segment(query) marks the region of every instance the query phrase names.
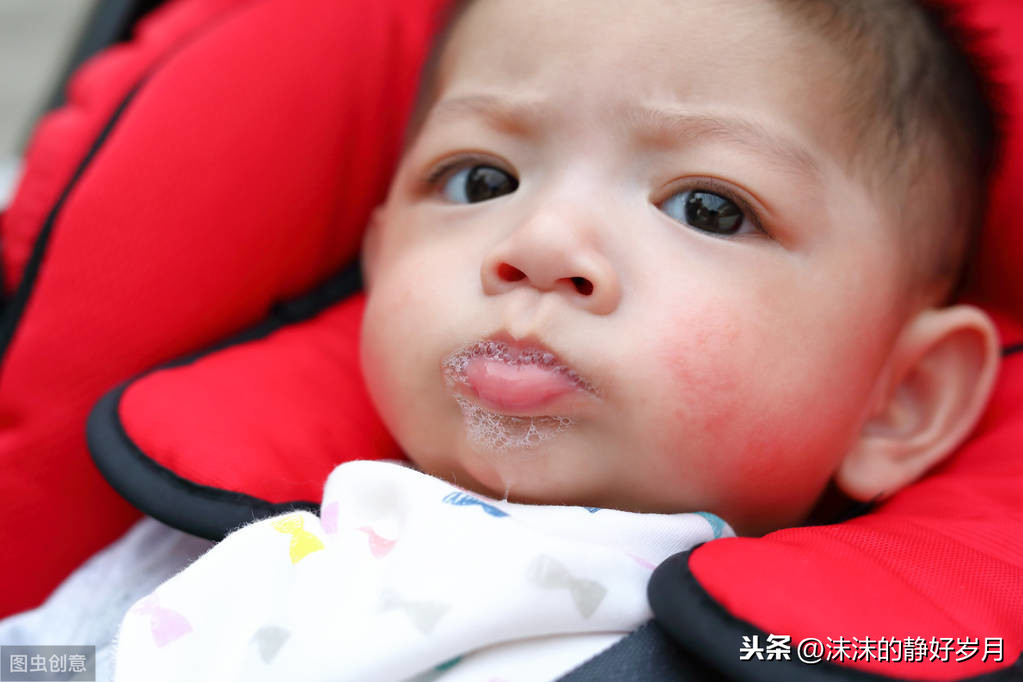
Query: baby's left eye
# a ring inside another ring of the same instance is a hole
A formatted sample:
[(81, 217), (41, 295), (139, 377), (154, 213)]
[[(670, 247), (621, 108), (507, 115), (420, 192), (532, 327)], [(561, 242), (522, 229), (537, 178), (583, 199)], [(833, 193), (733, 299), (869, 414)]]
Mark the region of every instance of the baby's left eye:
[(660, 204), (659, 208), (675, 220), (701, 231), (717, 235), (729, 236), (737, 234), (748, 221), (739, 206), (728, 198), (703, 190), (694, 189), (676, 193)]

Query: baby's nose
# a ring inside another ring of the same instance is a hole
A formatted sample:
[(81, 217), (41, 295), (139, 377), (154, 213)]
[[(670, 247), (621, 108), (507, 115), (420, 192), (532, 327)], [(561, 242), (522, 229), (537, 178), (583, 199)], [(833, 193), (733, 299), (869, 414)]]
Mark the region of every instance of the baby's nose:
[(481, 276), (484, 292), (488, 294), (497, 294), (523, 286), (529, 286), (544, 292), (558, 292), (567, 297), (572, 304), (598, 314), (609, 314), (617, 307), (621, 297), (621, 284), (614, 265), (600, 247), (593, 231), (587, 228), (582, 218), (570, 219), (551, 212), (543, 212), (533, 216), (491, 249), (482, 263)]

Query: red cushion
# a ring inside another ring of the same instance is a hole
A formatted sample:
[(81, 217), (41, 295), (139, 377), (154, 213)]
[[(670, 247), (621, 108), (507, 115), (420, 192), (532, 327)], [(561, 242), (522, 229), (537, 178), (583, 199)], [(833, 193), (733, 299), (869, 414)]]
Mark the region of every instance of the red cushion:
[[(3, 519), (0, 540), (10, 560), (0, 569), (0, 584), (18, 588), (0, 590), (0, 615), (35, 605), (82, 560), (120, 534), (138, 515), (100, 477), (85, 451), (85, 416), (102, 394), (124, 380), (163, 361), (191, 352), (263, 318), (273, 302), (306, 290), (355, 256), (369, 210), (382, 198), (399, 150), (401, 133), (439, 2), (302, 0), (177, 0), (147, 21), (132, 44), (113, 48), (87, 65), (72, 83), (70, 105), (42, 122), (26, 159), (26, 175), (0, 226), (8, 293), (14, 296), (0, 320), (0, 509)], [(60, 532), (60, 541), (39, 543), (43, 533)]]
[[(1023, 268), (1019, 265), (1023, 254), (1023, 227), (1020, 223), (1021, 205), (1020, 189), (1023, 185), (1023, 127), (1019, 117), (1023, 109), (1023, 4), (1015, 0), (971, 0), (963, 4), (965, 17), (984, 32), (989, 45), (997, 79), (1005, 85), (1007, 97), (1002, 106), (1007, 116), (1008, 126), (1004, 149), (1004, 161), (990, 193), (990, 213), (975, 268), (975, 293), (990, 306), (1004, 310), (1017, 326), (1023, 321)], [(1008, 340), (1023, 338), (1018, 327)]]
[[(244, 492), (276, 504), (300, 499), (318, 502), (326, 477), (339, 461), (349, 458), (401, 457), (400, 452), (373, 411), (361, 377), (356, 346), (350, 342), (357, 335), (365, 300), (361, 295), (329, 309), (309, 322), (288, 326), (265, 338), (232, 347), (181, 368), (158, 371), (130, 385), (120, 401), (122, 423), (129, 438), (156, 461), (196, 484)], [(167, 428), (167, 415), (173, 415), (176, 428)], [(244, 377), (244, 387), (239, 386), (239, 377)]]
[(244, 523), (295, 508), (317, 509), (327, 475), (341, 462), (354, 459), (399, 458), (403, 456), (372, 407), (361, 376), (356, 340), (366, 299), (360, 293), (307, 320), (291, 324), (275, 324), (217, 352), (148, 373), (109, 394), (94, 410), (89, 425), (89, 445), (104, 476), (131, 502), (162, 521), (195, 534), (218, 539)]

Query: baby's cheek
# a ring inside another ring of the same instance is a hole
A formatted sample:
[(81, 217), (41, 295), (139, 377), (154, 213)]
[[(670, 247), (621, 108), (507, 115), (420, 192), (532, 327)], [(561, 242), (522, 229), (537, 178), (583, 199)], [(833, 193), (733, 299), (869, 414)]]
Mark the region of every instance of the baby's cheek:
[(732, 432), (743, 403), (743, 395), (748, 383), (748, 370), (744, 361), (747, 355), (738, 323), (726, 315), (709, 311), (697, 317), (678, 319), (653, 338), (663, 339), (653, 355), (655, 359), (654, 375), (661, 377), (663, 397), (672, 421), (668, 427), (683, 426), (690, 438), (718, 440)]
[(425, 389), (425, 382), (432, 377), (431, 372), (440, 373), (439, 362), (430, 357), (432, 339), (423, 334), (422, 329), (429, 329), (427, 315), (433, 311), (423, 292), (426, 287), (413, 288), (400, 278), (386, 276), (376, 281), (370, 295), (362, 322), (361, 351), (363, 373), (379, 410), (392, 420), (416, 405), (417, 399)]
[(771, 352), (770, 337), (758, 332), (755, 321), (711, 308), (694, 318), (679, 319), (676, 326), (662, 331), (660, 345), (652, 355), (662, 371), (663, 421), (658, 425), (660, 442), (654, 447), (665, 454), (664, 467), (687, 472), (701, 483), (693, 492), (705, 505), (732, 505), (735, 500), (744, 500), (755, 506), (785, 501), (771, 498), (780, 492), (773, 483), (802, 484), (791, 479), (792, 471), (808, 474), (798, 463), (808, 443), (802, 440), (799, 424), (806, 416), (793, 402), (797, 400), (777, 377), (787, 373), (785, 355)]

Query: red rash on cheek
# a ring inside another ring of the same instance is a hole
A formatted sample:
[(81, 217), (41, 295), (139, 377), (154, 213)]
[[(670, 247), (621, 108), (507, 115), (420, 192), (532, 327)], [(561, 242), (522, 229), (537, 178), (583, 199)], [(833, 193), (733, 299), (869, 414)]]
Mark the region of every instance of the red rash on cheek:
[(672, 412), (675, 429), (682, 427), (686, 438), (719, 440), (735, 430), (735, 421), (742, 413), (744, 386), (742, 360), (747, 354), (741, 347), (741, 329), (720, 312), (677, 321), (659, 336), (663, 341), (655, 355), (662, 373), (665, 399), (674, 407)]
[(722, 511), (736, 506), (758, 508), (762, 497), (776, 494), (763, 486), (778, 479), (786, 465), (786, 444), (793, 444), (780, 403), (787, 403), (786, 396), (777, 387), (764, 365), (771, 362), (768, 344), (756, 324), (721, 306), (675, 319), (670, 328), (659, 329), (659, 344), (652, 354), (660, 371), (660, 394), (671, 408), (662, 413), (669, 423), (661, 424), (657, 447), (678, 460), (666, 464), (686, 470), (700, 482), (693, 492), (701, 502)]

